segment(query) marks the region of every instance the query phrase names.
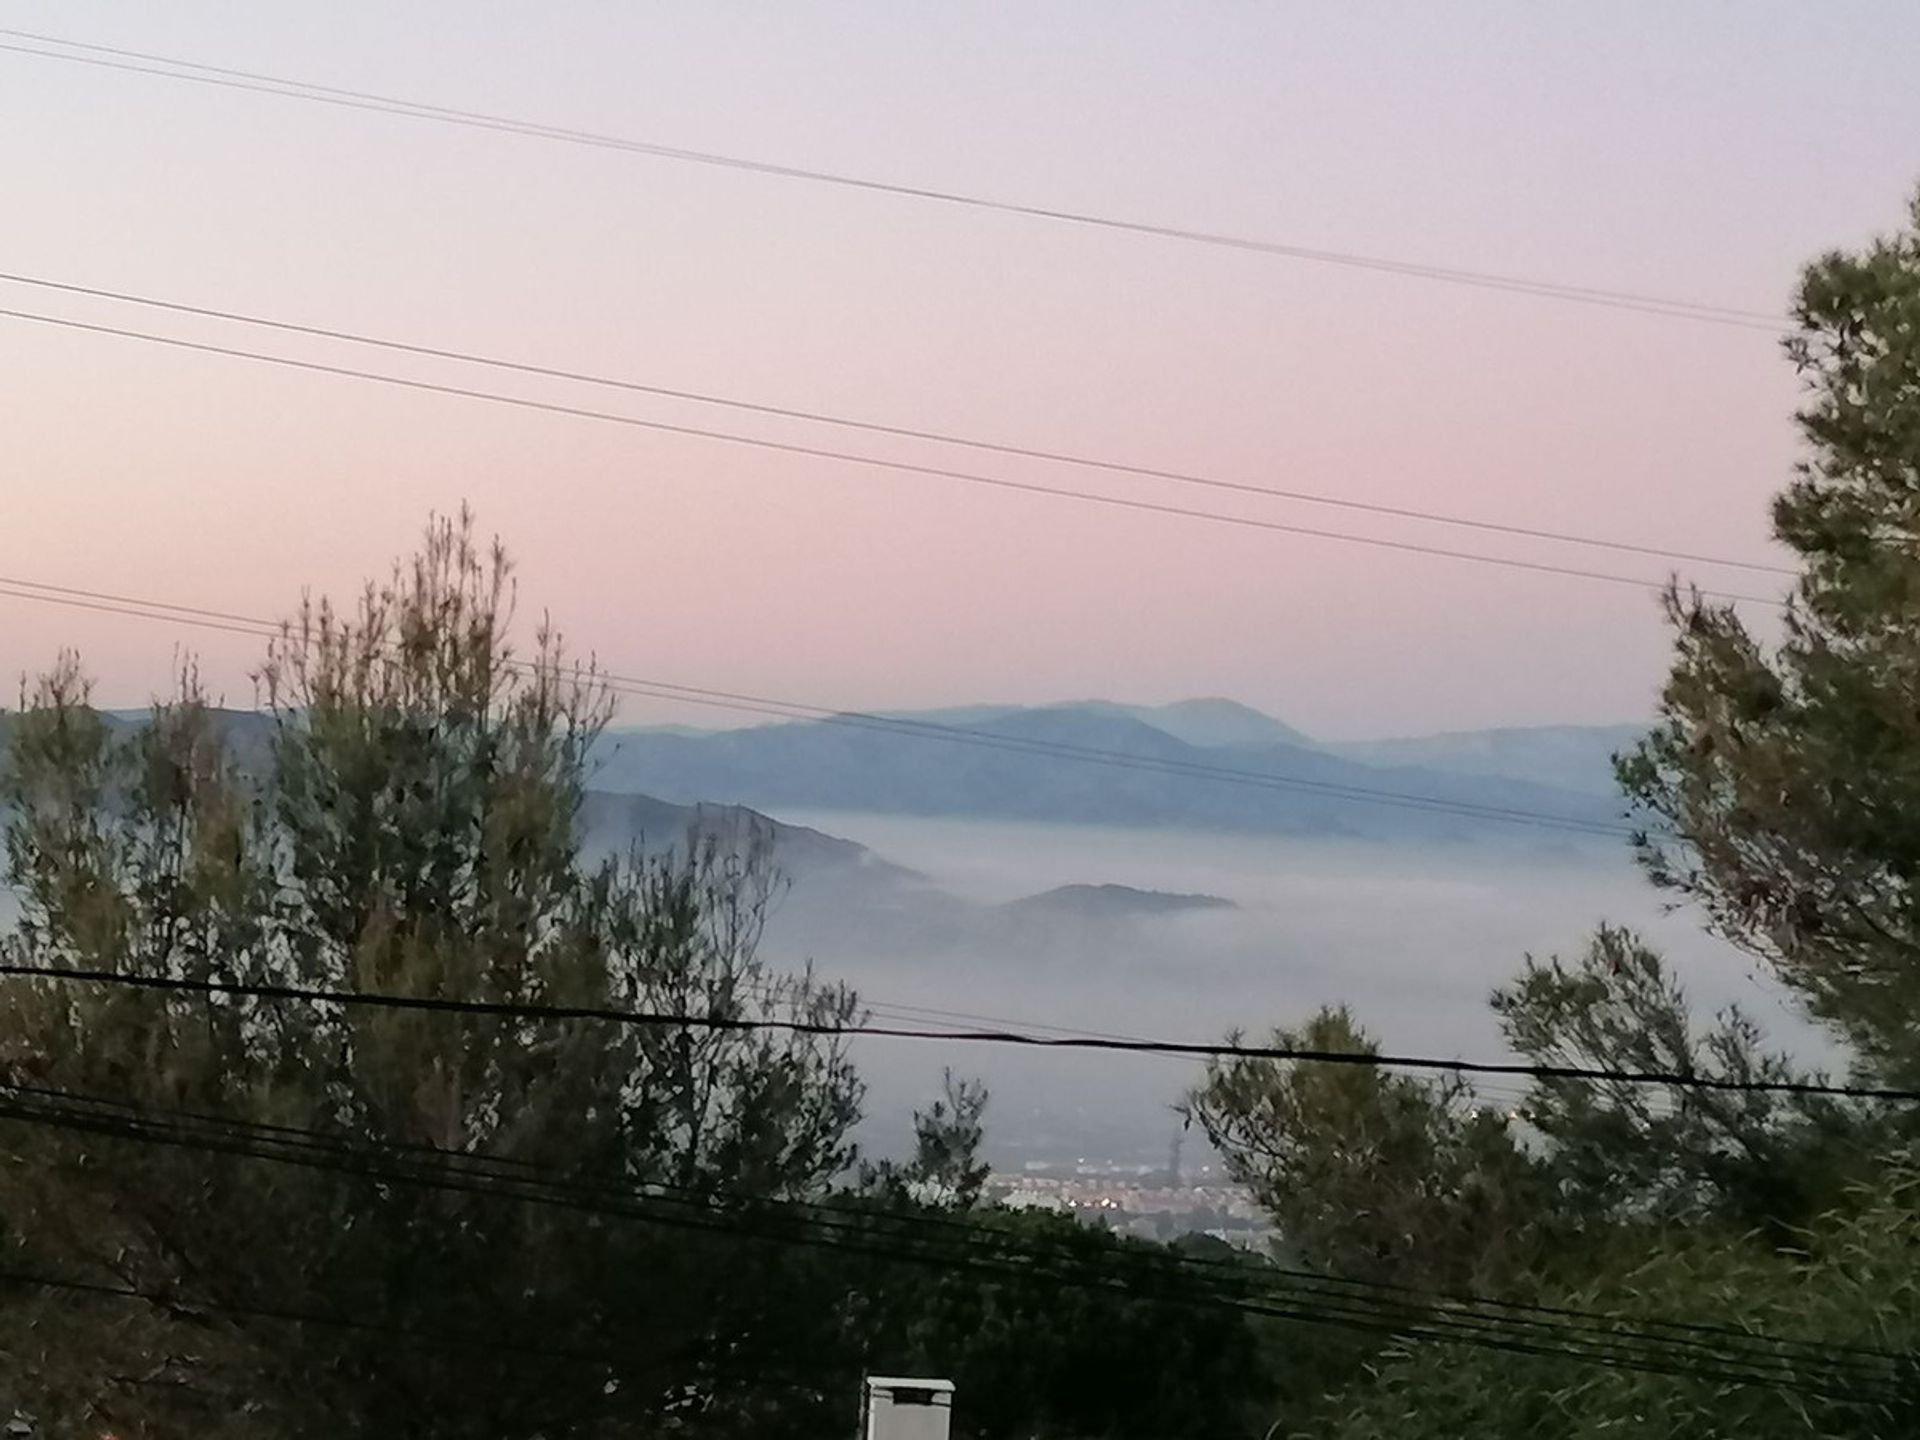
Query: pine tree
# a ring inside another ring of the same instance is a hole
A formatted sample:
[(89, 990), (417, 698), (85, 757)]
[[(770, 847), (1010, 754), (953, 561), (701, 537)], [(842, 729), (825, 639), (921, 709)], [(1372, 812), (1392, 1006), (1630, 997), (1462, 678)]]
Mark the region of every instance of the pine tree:
[[(210, 708), (190, 671), (149, 721), (129, 727), (93, 710), (78, 662), (65, 660), (30, 694), (7, 739), (8, 871), (23, 912), (4, 952), (11, 961), (189, 978), (736, 1017), (770, 1014), (841, 1024), (855, 1013), (845, 990), (770, 972), (755, 954), (767, 895), (762, 865), (719, 848), (589, 861), (576, 826), (593, 742), (609, 714), (606, 687), (544, 627), (524, 661), (508, 645), (514, 587), (505, 553), (477, 546), (466, 518), (432, 525), (422, 552), (345, 612), (312, 604), (281, 632), (260, 673), (269, 714), (233, 716)], [(132, 1339), (115, 1325), (68, 1331), (77, 1348), (34, 1364), (19, 1338), (32, 1312), (0, 1295), (6, 1381), (17, 1396), (147, 1433), (159, 1383), (173, 1402), (212, 1375), (201, 1434), (228, 1412), (231, 1387), (284, 1435), (486, 1437), (595, 1435), (720, 1403), (722, 1377), (753, 1369), (754, 1314), (732, 1277), (760, 1262), (746, 1239), (625, 1223), (475, 1194), (374, 1184), (350, 1175), (0, 1123), (0, 1205), (8, 1257), (66, 1277), (167, 1293)], [(838, 1039), (293, 1004), (20, 979), (0, 986), (0, 1056), (9, 1079), (141, 1104), (328, 1131), (354, 1141), (503, 1156), (616, 1184), (662, 1181), (694, 1194), (809, 1194), (847, 1168), (860, 1088)], [(235, 1319), (247, 1307), (343, 1318), (366, 1327)], [(479, 1338), (493, 1348), (406, 1336)]]
[(1868, 1073), (1902, 1084), (1920, 1083), (1920, 197), (1905, 228), (1855, 254), (1832, 253), (1808, 268), (1799, 291), (1789, 351), (1810, 392), (1799, 418), (1808, 453), (1774, 508), (1775, 533), (1804, 566), (1778, 645), (1765, 644), (1730, 607), (1674, 591), (1667, 602), (1678, 649), (1655, 732), (1619, 765), (1622, 783), (1652, 818), (1640, 854), (1654, 881), (1701, 906), (1718, 932), (1766, 961), (1856, 1051)]

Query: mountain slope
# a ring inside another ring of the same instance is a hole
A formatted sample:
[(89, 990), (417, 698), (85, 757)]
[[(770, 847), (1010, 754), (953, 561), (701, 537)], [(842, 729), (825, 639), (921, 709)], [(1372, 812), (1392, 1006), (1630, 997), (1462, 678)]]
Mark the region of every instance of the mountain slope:
[[(778, 873), (789, 879), (832, 872), (879, 882), (920, 881), (918, 874), (880, 859), (864, 846), (808, 827), (789, 824), (741, 806), (674, 802), (646, 794), (595, 789), (584, 794), (578, 823), (584, 844), (599, 854), (638, 846), (653, 853), (711, 839), (736, 853), (751, 844), (764, 845)], [(256, 711), (221, 710), (214, 712), (234, 758), (243, 770), (262, 774), (271, 763), (272, 717)], [(149, 711), (101, 711), (103, 720), (114, 731), (134, 730), (147, 722)], [(0, 764), (4, 762), (13, 717), (0, 712)], [(666, 734), (702, 735), (707, 732), (662, 731)]]
[[(1299, 834), (1436, 837), (1485, 833), (1495, 821), (1442, 811), (1449, 804), (1529, 811), (1576, 821), (1613, 821), (1620, 807), (1612, 798), (1487, 775), (1462, 775), (1421, 767), (1382, 768), (1304, 745), (1267, 740), (1202, 746), (1181, 739), (1120, 706), (1098, 704), (1001, 711), (988, 722), (945, 721), (961, 738), (886, 729), (867, 723), (798, 722), (695, 736), (633, 730), (610, 735), (600, 755), (597, 788), (637, 791), (683, 801), (705, 799), (769, 809), (802, 808)], [(1202, 710), (1204, 720), (1221, 720), (1223, 712)]]
[(1313, 748), (1315, 740), (1270, 715), (1236, 701), (1222, 698), (1200, 698), (1159, 705), (1135, 705), (1098, 699), (1033, 706), (980, 704), (928, 710), (880, 712), (887, 718), (928, 725), (990, 728), (1019, 716), (1038, 711), (1056, 711), (1130, 719), (1149, 726), (1192, 746), (1205, 747), (1230, 744), (1279, 743)]
[[(1317, 743), (1312, 738), (1266, 713), (1225, 698), (1200, 698), (1156, 706), (1107, 706), (1193, 746), (1205, 748), (1229, 745), (1280, 744), (1312, 749)], [(1105, 707), (1107, 702), (1089, 702), (1083, 708)]]
[(1371, 765), (1411, 766), (1526, 781), (1609, 797), (1616, 792), (1611, 756), (1629, 747), (1646, 732), (1645, 725), (1622, 724), (1601, 726), (1553, 726), (1493, 729), (1326, 745), (1330, 753)]
[(804, 826), (788, 824), (742, 806), (673, 803), (653, 796), (595, 790), (584, 795), (580, 824), (588, 846), (603, 850), (638, 846), (653, 852), (712, 841), (724, 849), (740, 854), (750, 846), (763, 845), (780, 875), (793, 880), (830, 871), (861, 871), (878, 880), (918, 880), (916, 873), (880, 859), (865, 846)]

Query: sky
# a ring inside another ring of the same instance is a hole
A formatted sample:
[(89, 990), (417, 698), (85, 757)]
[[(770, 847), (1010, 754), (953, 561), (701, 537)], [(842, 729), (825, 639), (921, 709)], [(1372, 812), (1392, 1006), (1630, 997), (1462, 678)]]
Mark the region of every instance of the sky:
[[(1765, 505), (1794, 463), (1797, 382), (1769, 333), (1423, 281), (0, 54), (0, 270), (985, 440), (1724, 556), (1770, 560)], [(1906, 4), (980, 4), (333, 4), (0, 2), (0, 26), (777, 163), (1397, 260), (1782, 312), (1804, 261), (1896, 226), (1920, 173), (1920, 9)], [(620, 673), (843, 708), (1227, 694), (1329, 739), (1506, 724), (1638, 720), (1652, 708), (1668, 648), (1651, 591), (1041, 497), (416, 392), (0, 318), (0, 576), (272, 616), (309, 591), (346, 594), (411, 546), (429, 513), (468, 504), (519, 556), (522, 600)], [(1660, 579), (1668, 563), (1227, 495), (271, 336), (0, 282), (0, 306), (115, 325), (1054, 485)], [(191, 646), (216, 692), (249, 701), (250, 639), (0, 597), (0, 671), (18, 675), (78, 646), (109, 704), (141, 704)], [(1686, 567), (1699, 580), (1773, 594), (1778, 578)], [(629, 700), (624, 722), (728, 718)]]

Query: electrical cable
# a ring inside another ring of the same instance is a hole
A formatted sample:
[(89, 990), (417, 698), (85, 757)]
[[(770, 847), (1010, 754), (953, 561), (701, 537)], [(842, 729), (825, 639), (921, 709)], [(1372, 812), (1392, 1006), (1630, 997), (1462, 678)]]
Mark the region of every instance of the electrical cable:
[[(523, 1158), (392, 1139), (356, 1140), (343, 1134), (172, 1108), (165, 1109), (71, 1091), (0, 1081), (0, 1094), (10, 1093), (143, 1121), (156, 1115), (171, 1125), (200, 1125), (222, 1135), (265, 1136), (269, 1141), (337, 1150), (343, 1145), (377, 1153), (399, 1152), (439, 1161), (471, 1162), (485, 1169), (502, 1169), (577, 1188), (585, 1184), (594, 1193), (651, 1198), (658, 1192), (679, 1193), (708, 1204), (719, 1197), (713, 1189), (656, 1179), (609, 1188), (606, 1182)], [(1687, 1335), (1704, 1335), (1802, 1350), (1817, 1357), (1838, 1356), (1877, 1361), (1901, 1361), (1907, 1358), (1893, 1351), (1775, 1336), (1729, 1326), (1615, 1315), (1596, 1311), (1427, 1289), (1384, 1281), (1351, 1279), (1279, 1265), (1269, 1259), (1259, 1263), (1258, 1275), (1307, 1285), (1387, 1295), (1425, 1310), (1440, 1305), (1501, 1310), (1575, 1321), (1589, 1327), (1651, 1326)], [(854, 1217), (866, 1222), (953, 1233), (978, 1240), (992, 1235), (973, 1221), (933, 1212), (877, 1211), (871, 1202), (735, 1195), (729, 1198), (782, 1209)], [(1250, 1275), (1246, 1261), (1217, 1261), (1204, 1256), (1184, 1255), (1176, 1257), (1183, 1268), (1223, 1271), (1242, 1281)]]
[[(931, 739), (1045, 758), (1056, 758), (1144, 772), (1197, 778), (1261, 789), (1300, 793), (1461, 818), (1520, 824), (1599, 837), (1631, 839), (1643, 833), (1634, 826), (1506, 806), (1341, 783), (1176, 758), (1147, 755), (857, 711), (846, 711), (765, 697), (659, 681), (598, 670), (588, 678), (616, 693), (770, 716)], [(270, 639), (288, 633), (272, 621), (219, 610), (168, 603), (0, 575), (0, 595)], [(512, 662), (509, 666), (524, 674), (531, 662)]]
[[(1805, 1373), (1806, 1357), (1791, 1357), (1790, 1364), (1803, 1368), (1769, 1372), (1739, 1369), (1744, 1357), (1708, 1356), (1713, 1364), (1673, 1363), (1671, 1336), (1655, 1340), (1664, 1350), (1638, 1350), (1616, 1339), (1602, 1345), (1582, 1337), (1564, 1344), (1547, 1345), (1488, 1333), (1502, 1326), (1332, 1302), (1324, 1297), (1245, 1300), (1219, 1291), (1204, 1293), (1146, 1292), (1137, 1271), (1118, 1286), (1106, 1282), (1121, 1278), (1104, 1273), (1078, 1278), (1144, 1298), (1226, 1305), (1250, 1313), (1412, 1338), (1478, 1345), (1512, 1352), (1584, 1360), (1640, 1371), (1768, 1385), (1858, 1401), (1867, 1398), (1859, 1374)], [(169, 1139), (156, 1132), (119, 1129), (90, 1118), (51, 1118), (4, 1107), (6, 1116), (147, 1141), (335, 1169), (309, 1154), (269, 1153), (207, 1139)], [(949, 1252), (910, 1252), (832, 1240), (828, 1248), (979, 1273), (1031, 1278), (1034, 1261), (1062, 1256), (1025, 1256), (1020, 1267), (986, 1264)], [(586, 1203), (580, 1195), (488, 1182), (478, 1192), (533, 1203), (552, 1203), (687, 1228), (711, 1228), (682, 1216), (677, 1219)], [(415, 1183), (472, 1192), (475, 1186), (449, 1177), (364, 1169), (351, 1172), (384, 1181)], [(820, 1243), (804, 1234), (755, 1230), (728, 1224), (751, 1238), (798, 1244)], [(1072, 1273), (1045, 1272), (1049, 1278), (1075, 1284)]]
[(1109, 472), (1129, 476), (1528, 539), (1597, 548), (1657, 558), (1792, 577), (1798, 574), (1791, 567), (1574, 533), (1229, 480), (1223, 478), (851, 418), (822, 412), (746, 401), (735, 398), (395, 340), (16, 273), (0, 272), (2, 282), (430, 358), (769, 416)]
[[(361, 380), (413, 391), (494, 403), (526, 411), (590, 420), (686, 438), (706, 440), (779, 454), (825, 460), (1158, 516), (1194, 520), (1237, 528), (1352, 544), (1433, 558), (1483, 564), (1524, 572), (1661, 592), (1666, 582), (1612, 572), (1313, 527), (1263, 518), (1016, 479), (702, 427), (642, 418), (632, 415), (299, 358), (11, 308), (0, 308), (0, 316), (25, 322), (338, 377)], [(1720, 600), (1786, 608), (1786, 601), (1770, 596), (1700, 587), (1698, 594)]]
[(0, 51), (111, 70), (642, 155), (649, 157), (977, 209), (1028, 218), (1419, 279), (1782, 334), (1787, 328), (1781, 316), (1758, 310), (1405, 261), (1344, 251), (1301, 246), (1196, 229), (1134, 221), (1060, 208), (1015, 203), (929, 187), (897, 183), (660, 144), (342, 88), (15, 29), (0, 29), (0, 36), (93, 53), (75, 54), (12, 43), (0, 44)]
[(1092, 1035), (1052, 1036), (1001, 1030), (941, 1030), (722, 1015), (689, 1015), (597, 1004), (541, 1004), (439, 996), (389, 994), (355, 990), (138, 973), (74, 966), (30, 965), (0, 962), (0, 976), (138, 989), (203, 997), (251, 998), (275, 1002), (446, 1014), (547, 1023), (584, 1020), (628, 1025), (748, 1033), (774, 1032), (829, 1037), (837, 1036), (1189, 1056), (1193, 1058), (1295, 1062), (1383, 1069), (1416, 1069), (1463, 1075), (1507, 1075), (1543, 1080), (1579, 1080), (1732, 1093), (1813, 1096), (1895, 1102), (1920, 1101), (1920, 1089), (1830, 1083), (1823, 1081), (1741, 1079), (1679, 1071), (1625, 1071), (1604, 1067), (1524, 1062), (1487, 1062), (1299, 1047), (1105, 1038)]
[(139, 1299), (169, 1311), (200, 1312), (364, 1332), (424, 1345), (470, 1348), (504, 1354), (576, 1360), (605, 1365), (612, 1359), (609, 1355), (558, 1347), (536, 1342), (507, 1342), (488, 1335), (421, 1330), (322, 1311), (191, 1298), (176, 1291), (74, 1279), (0, 1268), (0, 1284), (38, 1288), (111, 1299)]

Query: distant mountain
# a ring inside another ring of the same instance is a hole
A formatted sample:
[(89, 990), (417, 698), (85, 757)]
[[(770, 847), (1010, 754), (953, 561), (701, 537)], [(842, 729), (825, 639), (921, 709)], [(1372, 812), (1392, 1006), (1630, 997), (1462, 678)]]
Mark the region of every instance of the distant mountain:
[(1212, 895), (1147, 890), (1119, 884), (1069, 884), (1009, 902), (1000, 908), (1008, 911), (1088, 918), (1127, 918), (1204, 910), (1236, 909), (1234, 902)]
[[(716, 801), (775, 811), (799, 808), (1310, 835), (1452, 838), (1512, 827), (1455, 807), (1524, 811), (1577, 822), (1614, 822), (1620, 808), (1611, 796), (1507, 778), (1421, 766), (1386, 768), (1271, 734), (1298, 735), (1279, 722), (1228, 702), (1203, 701), (1145, 711), (1104, 702), (910, 716), (958, 733), (952, 738), (860, 720), (800, 722), (694, 735), (636, 729), (608, 734), (597, 757), (596, 788), (659, 795), (679, 802)], [(1172, 734), (1167, 725), (1210, 740), (1204, 744)]]
[[(785, 823), (740, 805), (673, 802), (645, 794), (591, 790), (583, 796), (580, 820), (582, 837), (588, 848), (602, 852), (638, 845), (651, 853), (712, 839), (735, 852), (753, 844), (764, 844), (777, 871), (789, 880), (831, 871), (862, 872), (864, 878), (887, 882), (921, 880), (917, 873), (882, 860), (862, 845), (807, 827)], [(269, 765), (273, 718), (260, 712), (225, 710), (215, 712), (234, 758), (243, 768), (260, 774)], [(134, 730), (147, 722), (150, 711), (101, 711), (104, 722), (115, 731)], [(13, 718), (0, 712), (0, 758), (4, 758)], [(691, 730), (660, 733), (705, 734)]]
[(1317, 744), (1311, 737), (1252, 707), (1224, 698), (1201, 698), (1157, 706), (1112, 705), (1107, 702), (1086, 702), (1081, 708), (1108, 709), (1140, 721), (1195, 747), (1272, 744), (1311, 748)]
[[(1485, 812), (1496, 810), (1604, 825), (1621, 818), (1608, 757), (1638, 737), (1638, 725), (1518, 728), (1322, 745), (1261, 711), (1224, 699), (1201, 699), (1154, 707), (1098, 701), (1031, 707), (986, 706), (904, 715), (898, 731), (858, 716), (851, 723), (799, 722), (722, 731), (669, 728), (610, 731), (599, 744), (588, 828), (616, 840), (754, 823), (745, 812), (811, 809), (1320, 836), (1441, 839), (1520, 832)], [(272, 722), (251, 711), (221, 715), (243, 767), (264, 767)], [(783, 868), (856, 863), (823, 847), (832, 838), (785, 826)], [(144, 717), (132, 712), (108, 716), (113, 725), (135, 725)], [(951, 740), (913, 728), (916, 723), (955, 732)]]
[(605, 849), (638, 845), (651, 853), (711, 841), (738, 854), (751, 845), (764, 845), (773, 864), (783, 876), (793, 880), (831, 870), (864, 870), (876, 879), (919, 880), (918, 874), (880, 859), (868, 847), (804, 826), (789, 824), (739, 805), (678, 804), (647, 795), (591, 791), (585, 796), (580, 820), (588, 846)]
[[(271, 715), (260, 711), (228, 709), (213, 707), (211, 713), (225, 736), (230, 756), (241, 769), (252, 772), (264, 766), (270, 755), (274, 721)], [(120, 734), (145, 726), (152, 712), (143, 709), (99, 710), (98, 715), (109, 733)], [(0, 711), (0, 754), (6, 750), (16, 717)]]
[(1126, 704), (1098, 699), (1039, 706), (977, 705), (918, 711), (884, 712), (887, 718), (942, 726), (983, 727), (1038, 710), (1099, 714), (1138, 721), (1193, 746), (1204, 747), (1234, 744), (1280, 743), (1312, 748), (1316, 743), (1312, 738), (1265, 713), (1235, 701), (1221, 698), (1201, 698), (1155, 706)]
[(1621, 724), (1600, 726), (1557, 726), (1495, 729), (1326, 745), (1327, 752), (1371, 765), (1410, 766), (1475, 775), (1501, 777), (1599, 795), (1617, 794), (1611, 756), (1629, 747), (1647, 732), (1644, 725)]

